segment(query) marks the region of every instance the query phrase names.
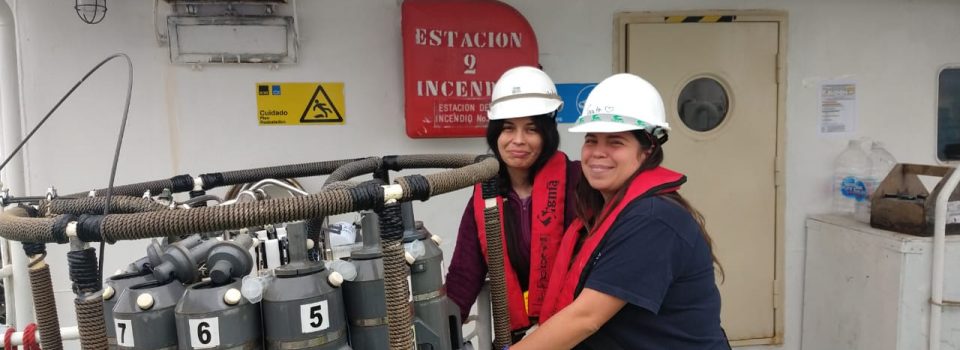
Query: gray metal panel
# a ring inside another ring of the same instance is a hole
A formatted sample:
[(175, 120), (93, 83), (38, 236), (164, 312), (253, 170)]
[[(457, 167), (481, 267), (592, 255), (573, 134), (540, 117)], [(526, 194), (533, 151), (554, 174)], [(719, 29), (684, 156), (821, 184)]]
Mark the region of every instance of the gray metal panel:
[(109, 277), (104, 284), (114, 290), (113, 296), (109, 299), (105, 299), (103, 303), (104, 319), (108, 341), (111, 344), (116, 344), (116, 330), (113, 321), (113, 309), (123, 292), (131, 286), (144, 283), (153, 279), (153, 275), (148, 272), (146, 273), (122, 274)]
[(327, 281), (330, 272), (326, 270), (309, 275), (294, 277), (277, 277), (264, 293), (263, 310), (265, 337), (269, 348), (274, 349), (300, 348), (305, 345), (312, 349), (337, 349), (347, 344), (346, 330), (347, 326), (343, 298), (340, 289), (331, 287)]
[[(415, 314), (416, 342), (420, 349), (450, 350), (462, 347), (462, 336), (460, 328), (459, 308), (442, 293), (442, 252), (435, 242), (429, 239), (424, 239), (425, 254), (416, 260), (411, 267), (411, 286), (414, 302), (413, 306)], [(456, 333), (451, 336), (451, 329)]]
[(411, 290), (413, 295), (428, 293), (440, 290), (443, 284), (442, 278), (443, 272), (441, 268), (443, 259), (442, 251), (433, 240), (427, 239), (421, 240), (425, 249), (425, 254), (417, 259), (411, 267)]
[[(115, 330), (118, 322), (129, 321), (122, 330), (129, 333), (124, 335), (124, 339), (118, 339), (118, 349), (159, 349), (178, 345), (176, 339), (177, 331), (175, 321), (175, 307), (184, 290), (183, 286), (175, 281), (162, 285), (151, 283), (132, 286), (122, 293), (114, 308), (114, 321), (108, 328)], [(143, 294), (149, 294), (154, 300), (153, 306), (147, 310), (141, 310), (137, 305), (137, 299)], [(119, 346), (124, 343), (129, 345), (132, 341), (133, 346)], [(128, 335), (131, 339), (127, 339)]]
[(243, 297), (237, 305), (227, 305), (224, 301), (224, 296), (227, 291), (232, 288), (239, 290), (242, 282), (238, 279), (227, 285), (212, 287), (204, 281), (190, 286), (176, 308), (176, 319), (178, 343), (181, 349), (195, 349), (191, 342), (191, 331), (195, 332), (191, 320), (195, 323), (202, 319), (215, 319), (216, 327), (210, 322), (206, 322), (209, 327), (205, 329), (198, 327), (198, 329), (215, 334), (215, 342), (220, 346), (208, 347), (203, 349), (227, 349), (238, 348), (242, 349), (261, 348), (261, 337), (260, 304), (251, 304)]
[(389, 348), (389, 333), (386, 321), (387, 315), (385, 295), (385, 287), (383, 277), (383, 264), (381, 258), (371, 260), (353, 260), (354, 264), (357, 265), (358, 275), (354, 281), (346, 281), (343, 285), (343, 295), (350, 324), (350, 340), (353, 348), (359, 350), (377, 350)]

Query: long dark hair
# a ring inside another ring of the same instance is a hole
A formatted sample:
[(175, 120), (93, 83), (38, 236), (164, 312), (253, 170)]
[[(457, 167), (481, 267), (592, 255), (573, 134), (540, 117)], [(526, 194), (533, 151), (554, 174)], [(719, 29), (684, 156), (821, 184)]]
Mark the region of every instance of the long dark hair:
[[(504, 201), (503, 216), (504, 222), (502, 226), (505, 230), (504, 235), (506, 239), (507, 252), (511, 265), (516, 273), (522, 287), (526, 288), (529, 277), (530, 260), (522, 254), (521, 232), (513, 232), (514, 228), (519, 226), (520, 218), (515, 215), (515, 206), (521, 204)], [(532, 184), (537, 174), (557, 151), (559, 146), (560, 138), (554, 113), (530, 117), (542, 141), (541, 153), (531, 166), (527, 181)], [(500, 167), (497, 179), (500, 195), (505, 197), (512, 188), (512, 180), (499, 152), (498, 141), (506, 120), (490, 120), (486, 131), (486, 141), (488, 146), (500, 163)]]
[[(603, 211), (606, 204), (602, 195), (599, 191), (591, 187), (588, 180), (584, 179), (576, 185), (576, 213), (585, 225), (581, 233), (581, 240), (593, 232), (592, 228), (600, 223), (609, 215), (609, 211)], [(635, 130), (630, 133), (635, 136), (641, 146), (641, 152), (649, 152), (644, 162), (629, 178), (624, 185), (611, 198), (610, 208), (614, 208), (623, 200), (628, 186), (640, 173), (660, 166), (664, 158), (664, 154), (661, 143), (665, 138), (659, 140), (644, 130)], [(709, 247), (712, 259), (717, 268), (722, 282), (724, 278), (724, 270), (713, 250), (713, 241), (707, 231), (703, 215), (676, 191), (659, 195), (679, 205), (692, 215), (699, 226), (703, 237)]]

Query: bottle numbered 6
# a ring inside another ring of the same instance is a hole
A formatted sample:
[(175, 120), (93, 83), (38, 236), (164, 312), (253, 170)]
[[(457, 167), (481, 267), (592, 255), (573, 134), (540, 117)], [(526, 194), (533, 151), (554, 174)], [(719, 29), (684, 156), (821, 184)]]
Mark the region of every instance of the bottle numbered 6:
[(202, 319), (189, 319), (188, 323), (190, 330), (190, 342), (192, 347), (198, 349), (213, 348), (220, 345), (219, 328), (219, 323), (218, 318), (206, 318)]

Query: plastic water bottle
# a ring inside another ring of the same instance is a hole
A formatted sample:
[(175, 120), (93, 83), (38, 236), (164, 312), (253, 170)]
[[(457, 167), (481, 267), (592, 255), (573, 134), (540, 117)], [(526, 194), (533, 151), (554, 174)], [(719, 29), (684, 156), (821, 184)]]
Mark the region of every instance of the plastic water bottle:
[(882, 143), (878, 141), (874, 141), (868, 154), (868, 158), (871, 164), (870, 172), (865, 182), (868, 192), (868, 200), (856, 203), (855, 214), (855, 218), (859, 221), (866, 223), (870, 223), (871, 203), (871, 198), (880, 184), (886, 177), (891, 170), (897, 163), (894, 157), (884, 148)]
[(845, 214), (854, 214), (857, 203), (867, 201), (869, 197), (867, 186), (872, 165), (867, 155), (862, 149), (860, 139), (849, 140), (847, 148), (836, 158), (834, 165), (833, 198), (835, 212)]
[(871, 150), (869, 154), (869, 158), (872, 164), (872, 175), (876, 181), (877, 187), (881, 181), (882, 182), (897, 163), (897, 162), (893, 155), (886, 150), (881, 142), (877, 141), (872, 143)]

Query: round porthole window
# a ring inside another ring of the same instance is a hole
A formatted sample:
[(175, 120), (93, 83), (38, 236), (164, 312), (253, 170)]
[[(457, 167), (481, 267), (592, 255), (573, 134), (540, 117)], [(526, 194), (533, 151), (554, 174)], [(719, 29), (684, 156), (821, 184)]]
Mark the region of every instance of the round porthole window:
[(729, 110), (729, 99), (726, 89), (715, 79), (704, 77), (692, 80), (684, 87), (678, 97), (677, 108), (680, 119), (688, 128), (700, 132), (704, 132), (712, 130), (719, 126), (724, 120)]

